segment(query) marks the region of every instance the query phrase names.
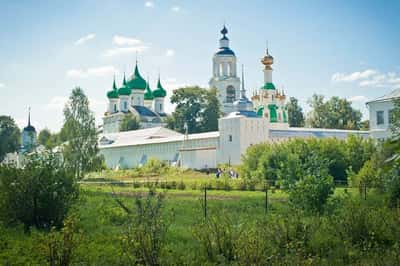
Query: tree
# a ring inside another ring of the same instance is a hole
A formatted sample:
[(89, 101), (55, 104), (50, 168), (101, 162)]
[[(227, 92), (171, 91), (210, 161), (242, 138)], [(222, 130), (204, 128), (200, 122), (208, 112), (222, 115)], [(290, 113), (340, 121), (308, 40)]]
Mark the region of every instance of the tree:
[(40, 144), (46, 147), (47, 148), (49, 148), (50, 144), (51, 136), (52, 136), (51, 132), (47, 129), (44, 129), (40, 131), (38, 135), (38, 140), (39, 144)]
[(78, 187), (72, 176), (64, 166), (62, 161), (59, 155), (49, 152), (44, 153), (29, 155), (23, 168), (18, 168), (6, 165), (0, 166), (0, 218), (5, 222), (9, 224), (17, 222), (23, 223), (27, 229), (31, 226), (48, 229), (53, 226), (58, 227), (62, 226), (64, 218), (72, 204), (77, 199), (78, 193)]
[(302, 108), (298, 105), (298, 101), (296, 98), (292, 97), (290, 97), (289, 103), (287, 103), (286, 107), (287, 107), (289, 119), (289, 125), (292, 127), (303, 127), (305, 122), (304, 116)]
[(0, 116), (0, 161), (2, 161), (7, 153), (9, 153), (14, 152), (18, 150), (20, 146), (20, 131), (18, 127), (15, 123), (14, 119), (9, 116)]
[(307, 123), (312, 127), (319, 128), (351, 129), (360, 129), (361, 125), (361, 119), (362, 115), (360, 111), (352, 108), (351, 103), (345, 99), (342, 99), (336, 96), (331, 98), (327, 101), (324, 101), (324, 96), (314, 94), (311, 99), (307, 100), (312, 110), (308, 115)]
[(132, 114), (127, 114), (129, 115), (125, 115), (120, 125), (120, 131), (127, 131), (140, 129), (140, 122), (138, 118)]
[(94, 115), (89, 108), (89, 100), (81, 88), (78, 87), (73, 90), (68, 103), (65, 107), (64, 112), (64, 123), (63, 130), (67, 138), (67, 142), (63, 149), (63, 153), (66, 165), (73, 173), (76, 178), (81, 179), (86, 172), (97, 169), (101, 164), (101, 159), (98, 155), (97, 135)]
[(184, 124), (187, 123), (189, 133), (196, 133), (201, 132), (214, 131), (218, 129), (218, 119), (221, 115), (219, 102), (216, 96), (216, 89), (208, 90), (195, 86), (197, 87), (186, 87), (175, 90), (171, 98), (171, 103), (177, 104), (176, 108), (172, 115), (173, 119), (168, 120), (170, 128), (183, 133), (185, 132)]

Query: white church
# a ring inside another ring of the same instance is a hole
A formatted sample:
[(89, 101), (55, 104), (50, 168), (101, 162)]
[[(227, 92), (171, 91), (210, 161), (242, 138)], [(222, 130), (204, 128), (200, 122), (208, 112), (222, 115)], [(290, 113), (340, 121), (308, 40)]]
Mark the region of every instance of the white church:
[[(134, 86), (124, 86), (118, 91), (114, 83), (113, 90), (108, 93), (109, 107), (104, 120), (104, 130), (99, 139), (99, 148), (109, 168), (131, 168), (145, 164), (149, 158), (155, 158), (180, 167), (198, 169), (215, 168), (220, 164), (238, 165), (241, 161), (241, 157), (249, 146), (260, 143), (280, 141), (292, 138), (327, 137), (346, 138), (349, 134), (353, 134), (368, 138), (369, 131), (303, 128), (290, 128), (288, 122), (288, 114), (286, 108), (286, 94), (275, 87), (272, 76), (274, 59), (269, 53), (268, 48), (262, 60), (264, 80), (250, 100), (246, 97), (243, 69), (241, 80), (237, 75), (237, 57), (229, 45), (228, 32), (225, 25), (221, 32), (222, 37), (219, 41), (219, 48), (213, 57), (212, 76), (209, 82), (210, 88), (217, 88), (218, 97), (224, 116), (218, 120), (219, 131), (194, 134), (182, 134), (163, 127), (155, 122), (143, 129), (133, 131), (119, 132), (117, 124), (121, 116), (128, 112), (138, 112), (138, 106), (143, 106), (161, 117), (163, 113), (163, 109), (157, 109), (157, 104), (154, 99), (151, 106), (142, 101), (143, 95), (149, 87), (145, 80), (136, 83), (140, 76), (136, 64), (135, 73), (132, 78)], [(156, 100), (163, 104), (164, 95), (162, 99)], [(153, 95), (155, 99), (160, 98)]]

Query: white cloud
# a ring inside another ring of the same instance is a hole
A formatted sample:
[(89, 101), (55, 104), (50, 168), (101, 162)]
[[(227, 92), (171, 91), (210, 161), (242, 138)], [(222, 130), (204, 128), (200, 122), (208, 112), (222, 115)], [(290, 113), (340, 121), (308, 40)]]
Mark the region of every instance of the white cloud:
[(175, 51), (172, 49), (167, 49), (166, 54), (167, 57), (171, 57), (175, 55)]
[(72, 69), (67, 71), (66, 73), (67, 77), (72, 78), (85, 78), (94, 76), (96, 77), (100, 77), (111, 76), (119, 73), (118, 69), (117, 69), (113, 66), (103, 66), (101, 67), (97, 67), (85, 69)]
[(123, 47), (112, 48), (106, 51), (105, 50), (104, 56), (110, 57), (113, 56), (124, 55), (139, 52), (139, 53), (143, 52), (149, 48), (149, 47), (145, 45), (140, 45), (142, 46)]
[(6, 87), (5, 86), (5, 84), (4, 83), (0, 83), (0, 88)]
[(151, 1), (146, 1), (144, 5), (145, 7), (149, 8), (153, 8), (154, 7), (154, 3)]
[(378, 73), (376, 70), (370, 69), (366, 69), (368, 70), (355, 72), (349, 74), (341, 73), (337, 73), (333, 74), (331, 79), (335, 82), (350, 82), (368, 78)]
[(92, 33), (90, 34), (89, 34), (79, 39), (75, 42), (75, 46), (81, 45), (89, 41), (90, 40), (94, 39), (96, 36), (96, 34)]
[(50, 99), (50, 101), (46, 104), (44, 106), (44, 110), (50, 111), (51, 110), (63, 110), (64, 107), (68, 100), (68, 97), (62, 96), (54, 96), (54, 97)]
[(347, 99), (350, 101), (353, 102), (364, 102), (368, 99), (367, 98), (366, 96), (359, 95), (357, 96), (353, 96)]
[(113, 43), (116, 45), (125, 45), (129, 46), (142, 44), (143, 42), (141, 40), (130, 37), (123, 36), (119, 35), (115, 35), (113, 38)]
[(180, 12), (181, 11), (181, 7), (179, 6), (173, 6), (172, 8), (171, 6), (171, 11), (176, 12)]
[(371, 69), (367, 69), (367, 70), (355, 72), (347, 74), (338, 72), (338, 73), (333, 74), (331, 80), (334, 82), (358, 82), (359, 87), (377, 87), (400, 88), (400, 74), (395, 72), (381, 73), (379, 71)]

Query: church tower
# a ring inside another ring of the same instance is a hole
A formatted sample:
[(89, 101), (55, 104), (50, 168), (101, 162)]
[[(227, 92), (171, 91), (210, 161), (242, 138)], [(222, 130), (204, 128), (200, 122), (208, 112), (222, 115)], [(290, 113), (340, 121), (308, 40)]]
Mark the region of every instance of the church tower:
[(252, 98), (256, 110), (259, 117), (263, 117), (268, 119), (270, 123), (275, 124), (286, 127), (288, 126), (288, 115), (286, 105), (286, 96), (284, 92), (277, 90), (272, 80), (272, 64), (274, 63), (274, 59), (272, 55), (270, 55), (267, 48), (266, 55), (260, 60), (264, 67), (263, 71), (264, 73), (264, 84), (257, 92)]
[(30, 109), (29, 107), (28, 121), (28, 125), (23, 129), (22, 134), (22, 151), (25, 152), (29, 152), (33, 150), (36, 146), (37, 136), (36, 129), (31, 125), (30, 116)]
[(221, 111), (225, 114), (235, 111), (234, 102), (240, 98), (240, 79), (237, 75), (237, 65), (235, 53), (230, 49), (229, 44), (229, 40), (227, 36), (228, 31), (225, 25), (221, 31), (222, 37), (219, 42), (219, 47), (218, 51), (214, 54), (213, 59), (213, 75), (209, 83), (210, 88), (217, 88), (217, 96), (221, 105)]

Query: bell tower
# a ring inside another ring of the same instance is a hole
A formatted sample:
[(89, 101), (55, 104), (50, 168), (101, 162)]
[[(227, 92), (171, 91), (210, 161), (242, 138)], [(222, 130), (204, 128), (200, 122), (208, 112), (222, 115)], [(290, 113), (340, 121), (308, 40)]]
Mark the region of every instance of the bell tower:
[(237, 75), (237, 62), (235, 54), (229, 47), (229, 38), (227, 37), (228, 31), (225, 25), (221, 31), (222, 37), (219, 41), (219, 48), (213, 57), (213, 74), (211, 79), (209, 83), (210, 88), (217, 88), (217, 96), (221, 105), (221, 111), (225, 114), (235, 111), (233, 103), (240, 98), (240, 79)]

